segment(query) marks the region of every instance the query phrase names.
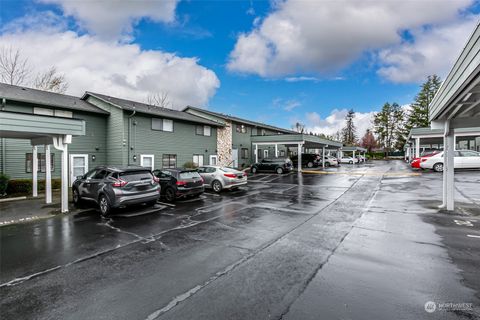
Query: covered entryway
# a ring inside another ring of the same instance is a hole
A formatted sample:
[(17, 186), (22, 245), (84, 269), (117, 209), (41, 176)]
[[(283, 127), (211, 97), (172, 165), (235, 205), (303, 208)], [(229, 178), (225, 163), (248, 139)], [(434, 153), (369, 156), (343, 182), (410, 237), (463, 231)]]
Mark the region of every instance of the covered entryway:
[(252, 142), (255, 158), (255, 162), (258, 162), (259, 156), (259, 146), (275, 146), (274, 156), (275, 158), (279, 157), (278, 145), (282, 145), (288, 148), (297, 148), (298, 165), (297, 166), (298, 172), (302, 172), (302, 154), (304, 150), (313, 149), (317, 149), (322, 150), (322, 167), (325, 167), (325, 162), (326, 148), (333, 149), (339, 149), (342, 147), (342, 143), (328, 140), (312, 135), (298, 134), (279, 134), (275, 135), (252, 136)]
[(443, 133), (444, 156), (443, 185), (443, 202), (441, 207), (450, 211), (454, 209), (454, 160), (455, 138), (455, 130), (461, 129), (466, 130), (475, 130), (480, 124), (480, 22), (472, 34), (442, 85), (436, 94), (429, 107), (429, 117), (432, 129), (440, 129)]
[(38, 146), (44, 146), (45, 152), (46, 179), (45, 184), (45, 199), (46, 203), (52, 203), (52, 198), (50, 160), (52, 146), (61, 152), (61, 212), (68, 212), (68, 189), (69, 185), (68, 146), (72, 141), (72, 136), (78, 136), (85, 135), (85, 120), (57, 117), (5, 111), (0, 111), (0, 138), (24, 139), (30, 140), (32, 147), (32, 196), (38, 197)]

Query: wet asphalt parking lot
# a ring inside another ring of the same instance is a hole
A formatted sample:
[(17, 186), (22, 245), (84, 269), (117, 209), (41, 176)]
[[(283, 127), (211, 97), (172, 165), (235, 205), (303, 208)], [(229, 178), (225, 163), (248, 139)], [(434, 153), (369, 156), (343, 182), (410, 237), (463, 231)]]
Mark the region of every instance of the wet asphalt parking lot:
[[(236, 191), (228, 191), (218, 195), (208, 191), (199, 199), (178, 202), (174, 205), (160, 203), (149, 214), (137, 215), (125, 212), (104, 221), (95, 210), (85, 210), (80, 213), (1, 227), (0, 315), (2, 319), (480, 319), (480, 171), (456, 172), (456, 214), (440, 212), (437, 208), (441, 201), (441, 175), (431, 172), (415, 173), (401, 160), (368, 164), (330, 168), (325, 172), (281, 175), (260, 174), (249, 178), (249, 185)], [(430, 301), (435, 303), (435, 311), (427, 312), (424, 305)]]

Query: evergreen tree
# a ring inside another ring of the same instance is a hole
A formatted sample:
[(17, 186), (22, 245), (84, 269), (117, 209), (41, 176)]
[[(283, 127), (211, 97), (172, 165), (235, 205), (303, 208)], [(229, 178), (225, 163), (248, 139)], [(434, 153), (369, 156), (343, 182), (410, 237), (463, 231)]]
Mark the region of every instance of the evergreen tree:
[(355, 112), (351, 109), (350, 109), (347, 114), (345, 118), (346, 122), (345, 126), (342, 130), (342, 143), (348, 146), (352, 146), (355, 145), (357, 140), (356, 131), (355, 124), (354, 126), (353, 120), (355, 116)]
[(412, 107), (406, 128), (409, 132), (411, 128), (418, 127), (426, 127), (430, 126), (429, 115), (429, 105), (433, 99), (441, 84), (441, 79), (436, 75), (427, 76), (427, 80), (421, 86), (421, 90), (415, 97), (414, 101), (411, 106)]
[(396, 148), (399, 149), (405, 142), (404, 132), (405, 116), (404, 110), (396, 103), (391, 104), (385, 103), (381, 111), (375, 114), (374, 121), (374, 129), (378, 137), (379, 143), (384, 149), (388, 156), (389, 152)]

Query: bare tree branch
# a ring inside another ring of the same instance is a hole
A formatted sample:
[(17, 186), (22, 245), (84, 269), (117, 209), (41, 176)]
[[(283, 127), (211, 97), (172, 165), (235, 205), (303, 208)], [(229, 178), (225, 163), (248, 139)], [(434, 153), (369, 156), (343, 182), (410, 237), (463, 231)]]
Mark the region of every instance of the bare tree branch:
[(37, 75), (34, 81), (34, 87), (38, 89), (59, 93), (65, 93), (68, 88), (68, 84), (65, 78), (64, 74), (58, 74), (55, 66), (53, 66), (45, 72), (37, 74)]
[(13, 85), (21, 85), (25, 83), (31, 71), (28, 65), (28, 60), (22, 57), (19, 49), (14, 49), (11, 47), (0, 47), (0, 80), (5, 83)]
[(155, 107), (164, 108), (168, 108), (173, 109), (173, 105), (169, 98), (168, 97), (168, 92), (159, 92), (157, 93), (152, 93), (147, 96), (146, 102), (147, 104)]

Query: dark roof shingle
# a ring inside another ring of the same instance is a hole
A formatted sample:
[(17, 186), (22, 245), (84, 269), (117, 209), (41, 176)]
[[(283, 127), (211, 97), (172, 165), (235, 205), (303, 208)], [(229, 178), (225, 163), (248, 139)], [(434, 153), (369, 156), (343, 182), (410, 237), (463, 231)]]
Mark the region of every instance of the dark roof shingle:
[(133, 111), (134, 110), (137, 112), (163, 117), (171, 119), (183, 120), (184, 121), (197, 123), (206, 124), (214, 126), (224, 126), (223, 124), (215, 121), (208, 120), (204, 118), (190, 114), (186, 112), (170, 109), (157, 107), (143, 103), (110, 96), (87, 91), (82, 99), (86, 99), (89, 95), (113, 104), (125, 110)]
[(0, 98), (39, 105), (46, 106), (89, 112), (108, 115), (109, 113), (83, 100), (78, 97), (56, 93), (34, 89), (31, 88), (0, 83)]

